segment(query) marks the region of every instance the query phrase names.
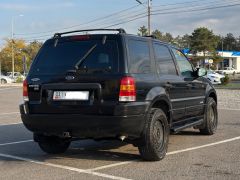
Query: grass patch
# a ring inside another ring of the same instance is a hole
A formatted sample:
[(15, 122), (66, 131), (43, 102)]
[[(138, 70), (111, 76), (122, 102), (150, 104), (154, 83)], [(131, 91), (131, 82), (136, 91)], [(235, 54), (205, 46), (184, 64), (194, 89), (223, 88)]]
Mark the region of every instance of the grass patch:
[(215, 85), (215, 88), (229, 89), (240, 89), (240, 83), (229, 83), (225, 85)]

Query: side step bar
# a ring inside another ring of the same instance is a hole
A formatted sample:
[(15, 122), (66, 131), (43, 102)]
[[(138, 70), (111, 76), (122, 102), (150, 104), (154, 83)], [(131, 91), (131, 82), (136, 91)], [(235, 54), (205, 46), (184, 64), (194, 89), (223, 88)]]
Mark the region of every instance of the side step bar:
[(202, 119), (196, 119), (198, 120), (194, 120), (190, 121), (191, 122), (186, 121), (182, 123), (176, 123), (176, 125), (173, 125), (173, 128), (172, 126), (171, 130), (173, 133), (177, 133), (182, 130), (187, 128), (199, 125), (200, 125), (205, 121)]

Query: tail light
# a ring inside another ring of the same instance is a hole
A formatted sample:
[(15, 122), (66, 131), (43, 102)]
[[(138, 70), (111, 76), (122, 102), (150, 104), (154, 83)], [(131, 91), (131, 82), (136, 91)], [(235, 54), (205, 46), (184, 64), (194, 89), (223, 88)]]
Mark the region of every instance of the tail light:
[(26, 86), (28, 86), (26, 78), (23, 82), (23, 100), (25, 101), (29, 101), (28, 92), (28, 87)]
[(119, 96), (119, 101), (122, 102), (127, 102), (136, 101), (136, 90), (135, 81), (133, 77), (123, 77), (121, 80)]

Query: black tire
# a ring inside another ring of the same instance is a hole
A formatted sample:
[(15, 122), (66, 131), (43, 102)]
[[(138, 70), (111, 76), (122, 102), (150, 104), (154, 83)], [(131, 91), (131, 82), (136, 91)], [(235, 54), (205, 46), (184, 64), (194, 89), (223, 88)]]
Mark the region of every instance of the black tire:
[(152, 108), (148, 117), (145, 127), (142, 139), (143, 143), (142, 144), (138, 146), (139, 152), (141, 156), (144, 160), (151, 161), (158, 161), (164, 158), (166, 154), (168, 146), (169, 136), (169, 127), (166, 115), (163, 110), (154, 108)]
[(205, 110), (204, 117), (204, 122), (203, 126), (199, 129), (201, 134), (207, 135), (211, 135), (215, 134), (216, 130), (217, 130), (218, 120), (218, 116), (217, 105), (214, 99), (210, 97), (208, 97)]
[(45, 152), (49, 154), (58, 154), (63, 153), (67, 150), (70, 145), (71, 142), (55, 136), (47, 136), (49, 137), (44, 137), (44, 140), (39, 141), (38, 143), (40, 148)]
[(4, 79), (1, 79), (1, 84), (6, 84), (8, 82)]

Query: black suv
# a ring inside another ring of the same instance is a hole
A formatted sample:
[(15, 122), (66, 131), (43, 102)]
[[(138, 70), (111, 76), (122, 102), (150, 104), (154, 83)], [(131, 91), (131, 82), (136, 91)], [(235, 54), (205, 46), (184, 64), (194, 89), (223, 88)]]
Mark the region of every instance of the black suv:
[[(123, 29), (94, 29), (98, 31), (119, 31), (115, 34), (89, 34), (79, 35), (79, 32), (94, 31), (93, 29), (59, 33), (55, 34), (53, 38), (46, 41), (40, 50), (32, 64), (30, 71), (23, 85), (23, 95), (24, 103), (20, 105), (21, 118), (25, 126), (34, 133), (34, 140), (39, 143), (42, 150), (48, 153), (62, 153), (66, 151), (71, 141), (90, 138), (96, 140), (116, 138), (131, 143), (139, 148), (140, 153), (143, 159), (153, 161), (162, 159), (166, 155), (170, 130), (176, 133), (186, 128), (193, 127), (200, 130), (202, 134), (212, 135), (216, 131), (218, 119), (217, 112), (217, 95), (211, 83), (203, 77), (206, 73), (205, 69), (195, 69), (182, 52), (173, 46), (150, 37), (142, 37), (126, 34)], [(62, 36), (70, 33), (75, 35), (69, 36)]]

